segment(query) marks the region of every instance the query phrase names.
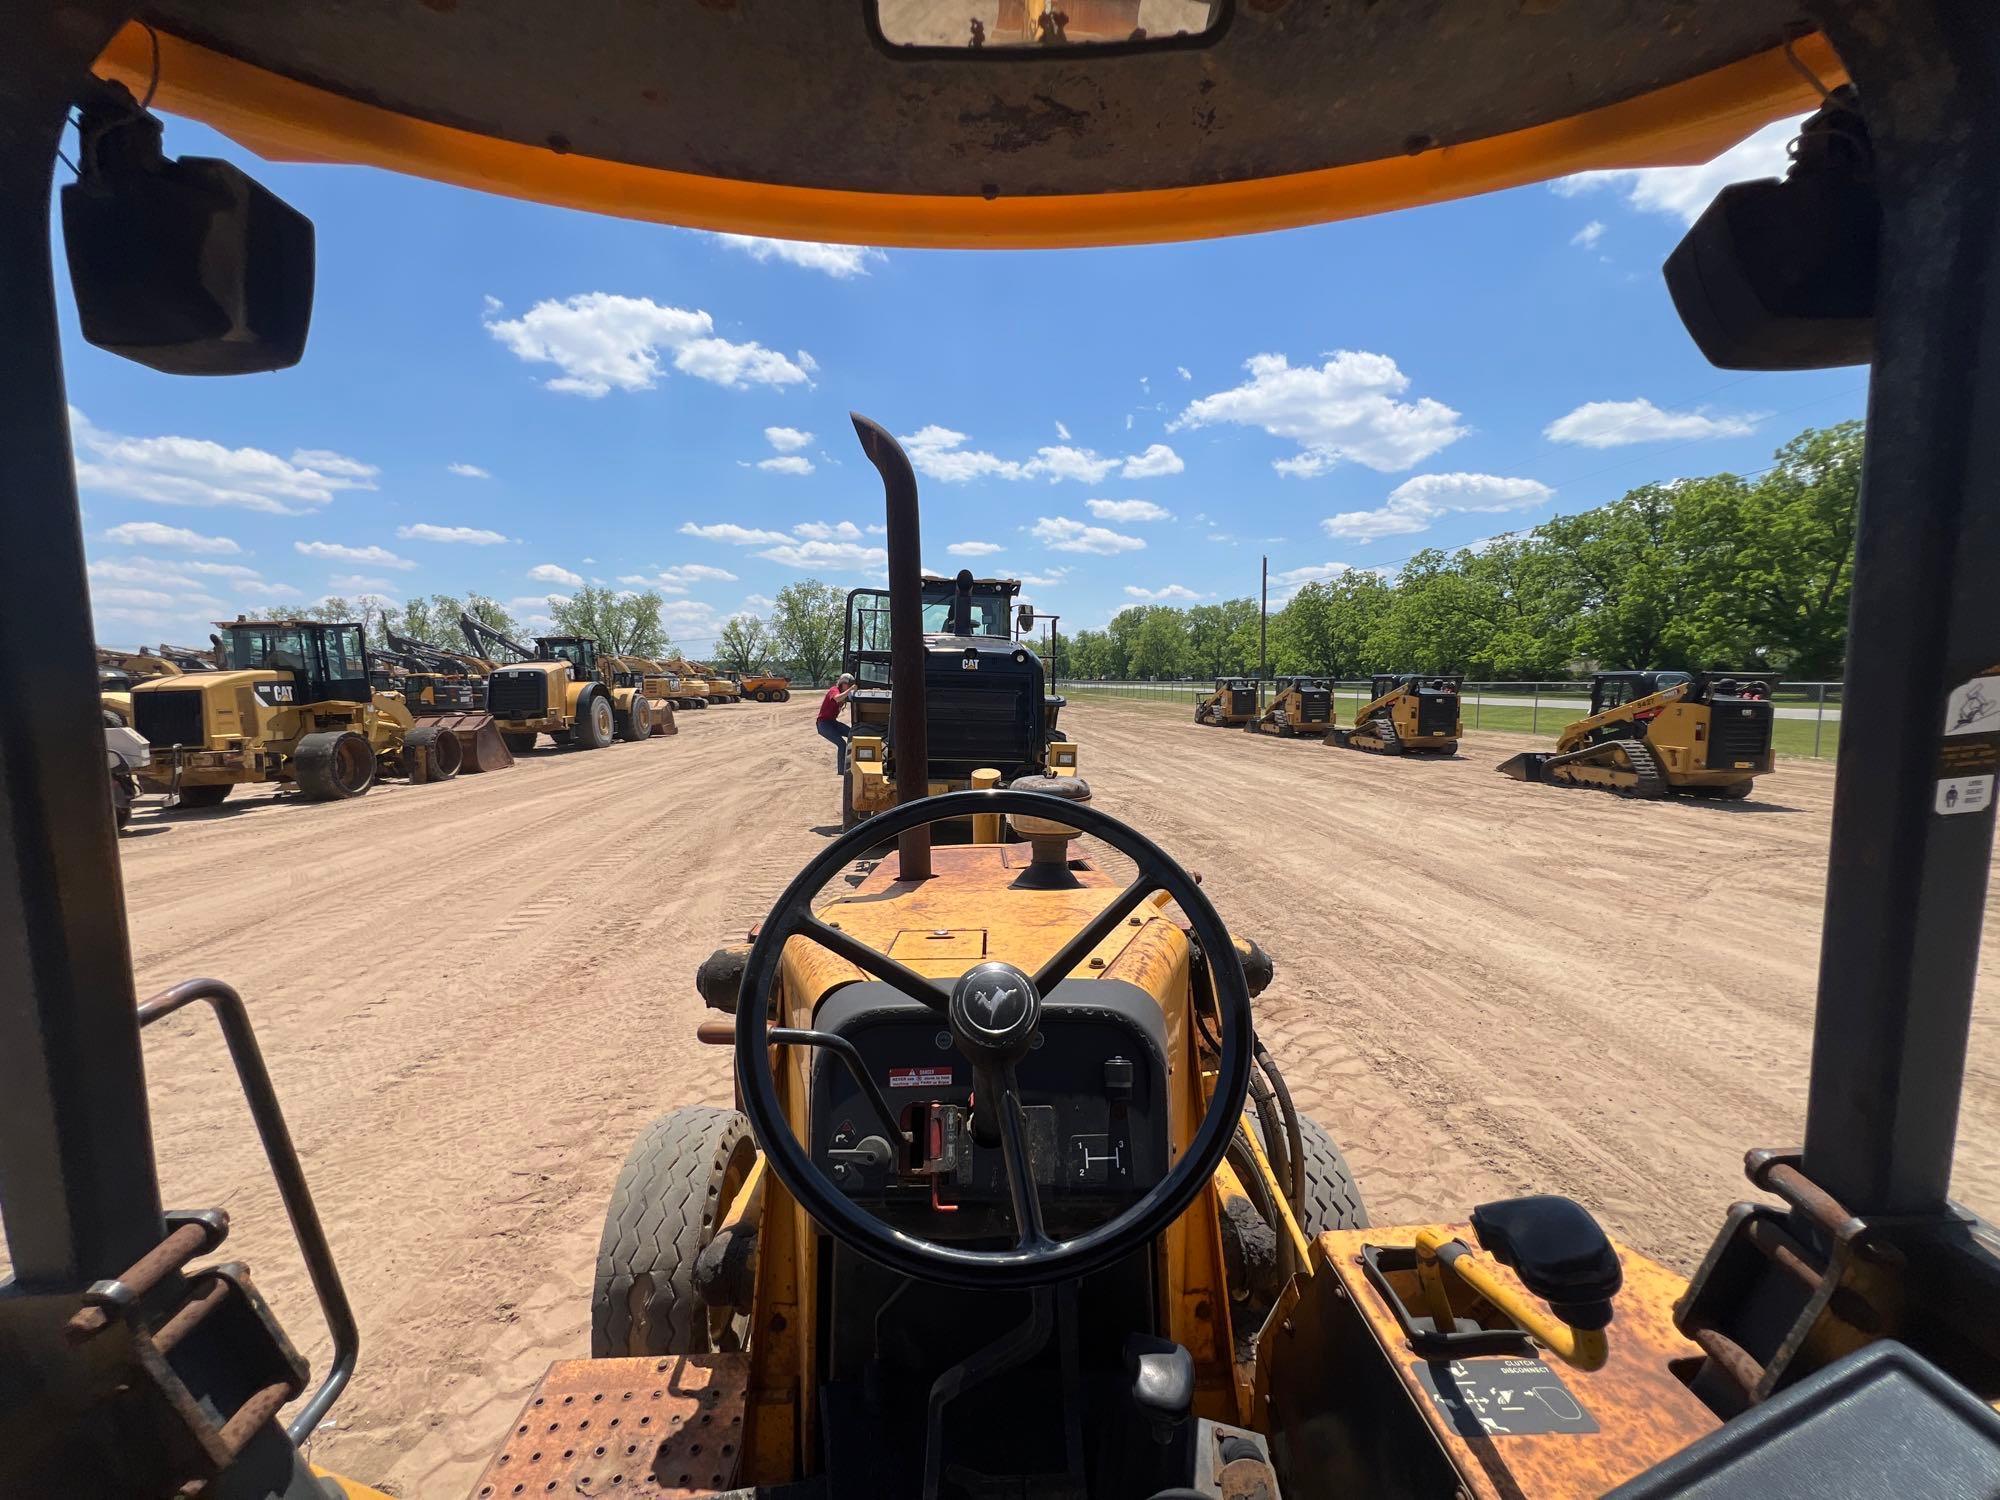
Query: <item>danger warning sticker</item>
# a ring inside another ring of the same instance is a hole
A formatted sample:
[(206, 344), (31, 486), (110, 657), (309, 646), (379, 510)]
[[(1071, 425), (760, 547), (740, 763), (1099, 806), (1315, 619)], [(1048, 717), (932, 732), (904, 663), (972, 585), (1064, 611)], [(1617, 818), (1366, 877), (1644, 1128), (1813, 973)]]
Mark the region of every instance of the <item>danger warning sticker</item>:
[(950, 1087), (953, 1082), (953, 1073), (950, 1067), (918, 1067), (894, 1068), (889, 1070), (888, 1079), (890, 1088), (939, 1088)]
[(1996, 779), (2000, 774), (2000, 667), (1966, 680), (1949, 694), (1934, 784), (1934, 812), (1940, 816), (1986, 813), (1993, 807)]

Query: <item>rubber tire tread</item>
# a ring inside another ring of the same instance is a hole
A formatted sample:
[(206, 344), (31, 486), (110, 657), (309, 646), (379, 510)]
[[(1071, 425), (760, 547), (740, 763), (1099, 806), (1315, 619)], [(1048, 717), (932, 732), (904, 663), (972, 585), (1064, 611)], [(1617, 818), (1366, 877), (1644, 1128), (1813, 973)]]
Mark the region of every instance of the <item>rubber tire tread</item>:
[(617, 736), (616, 712), (614, 707), (607, 715), (609, 722), (602, 732), (595, 716), (597, 703), (603, 702), (610, 709), (610, 698), (602, 693), (593, 693), (579, 704), (580, 712), (569, 734), (568, 747), (579, 749), (601, 749), (609, 746)]
[(1317, 1122), (1301, 1111), (1298, 1118), (1305, 1163), (1305, 1201), (1302, 1207), (1302, 1229), (1309, 1237), (1331, 1229), (1357, 1229), (1371, 1226), (1355, 1177), (1339, 1147)]
[[(613, 1357), (701, 1353), (709, 1350), (707, 1309), (693, 1281), (698, 1258), (721, 1212), (720, 1189), (734, 1155), (743, 1151), (745, 1172), (756, 1150), (747, 1119), (737, 1111), (710, 1107), (682, 1107), (657, 1117), (634, 1143), (614, 1185), (599, 1246), (591, 1302), (591, 1357)], [(636, 1325), (630, 1303), (636, 1277), (649, 1274), (653, 1283), (644, 1326)]]
[(219, 806), (229, 795), (233, 788), (231, 783), (184, 786), (179, 793), (180, 806), (192, 809), (204, 809)]
[(501, 731), (501, 738), (509, 752), (515, 755), (524, 755), (534, 751), (539, 740), (539, 732), (525, 732)]

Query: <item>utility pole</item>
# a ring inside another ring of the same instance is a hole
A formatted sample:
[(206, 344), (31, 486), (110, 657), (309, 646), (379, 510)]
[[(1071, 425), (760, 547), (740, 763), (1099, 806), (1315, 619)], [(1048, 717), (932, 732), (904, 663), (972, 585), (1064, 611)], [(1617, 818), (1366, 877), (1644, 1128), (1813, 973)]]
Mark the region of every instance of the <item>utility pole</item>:
[(1046, 654), (1049, 665), (1049, 690), (1054, 691), (1058, 676), (1058, 664), (1056, 658), (1056, 652), (1059, 646), (1059, 635), (1056, 628), (1060, 615), (1043, 616), (1048, 622), (1048, 641)]
[(1268, 556), (1264, 556), (1261, 561), (1260, 620), (1260, 651), (1258, 679), (1260, 684), (1267, 674), (1268, 578)]

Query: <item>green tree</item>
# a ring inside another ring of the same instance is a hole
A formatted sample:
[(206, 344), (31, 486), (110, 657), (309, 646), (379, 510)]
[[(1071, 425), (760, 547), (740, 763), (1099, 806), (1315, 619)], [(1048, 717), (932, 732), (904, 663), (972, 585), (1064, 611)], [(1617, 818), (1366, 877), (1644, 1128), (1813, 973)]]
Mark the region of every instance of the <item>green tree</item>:
[(771, 635), (763, 621), (753, 614), (738, 614), (725, 621), (714, 643), (717, 658), (726, 669), (743, 674), (755, 672), (766, 661), (771, 645)]
[(620, 593), (608, 588), (586, 585), (567, 597), (549, 596), (550, 613), (558, 629), (553, 633), (593, 638), (603, 652), (615, 655), (659, 656), (674, 649), (661, 621), (662, 597), (654, 590)]
[(1185, 633), (1187, 641), (1185, 675), (1208, 677), (1243, 674), (1255, 668), (1258, 605), (1254, 599), (1238, 598), (1211, 605), (1194, 606), (1185, 612)]
[(774, 653), (788, 660), (800, 677), (816, 685), (832, 676), (840, 659), (845, 621), (845, 592), (816, 579), (806, 578), (779, 589), (770, 625)]
[(1304, 584), (1271, 621), (1271, 653), (1273, 670), (1284, 674), (1307, 673), (1351, 678), (1369, 675), (1381, 665), (1371, 654), (1371, 643), (1389, 606), (1392, 587), (1373, 571), (1351, 570), (1329, 581)]
[(1061, 665), (1065, 676), (1077, 679), (1098, 680), (1115, 678), (1122, 675), (1117, 665), (1113, 644), (1106, 631), (1081, 630), (1069, 638), (1063, 652)]
[(462, 651), (466, 647), (459, 621), (462, 614), (470, 614), (493, 629), (511, 637), (517, 637), (520, 627), (509, 611), (495, 600), (474, 592), (462, 598), (440, 593), (408, 599), (398, 610), (381, 612), (397, 635), (416, 640), (447, 651)]
[(1190, 643), (1184, 612), (1167, 606), (1149, 606), (1144, 609), (1134, 632), (1129, 661), (1130, 671), (1135, 677), (1165, 679), (1181, 678), (1190, 675)]

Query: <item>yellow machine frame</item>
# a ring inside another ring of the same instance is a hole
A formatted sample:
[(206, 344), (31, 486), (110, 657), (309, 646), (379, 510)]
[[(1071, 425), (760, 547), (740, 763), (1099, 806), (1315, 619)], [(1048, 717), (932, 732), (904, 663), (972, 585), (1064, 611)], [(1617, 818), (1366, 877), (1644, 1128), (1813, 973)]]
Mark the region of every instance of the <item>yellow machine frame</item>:
[[(1262, 682), (1242, 677), (1218, 677), (1214, 690), (1198, 700), (1195, 707), (1194, 722), (1201, 725), (1224, 727), (1242, 727), (1255, 725), (1261, 711)], [(1246, 710), (1237, 701), (1237, 696), (1247, 690), (1234, 684), (1247, 683), (1252, 705)]]
[[(1463, 736), (1462, 718), (1455, 722), (1450, 734), (1420, 732), (1420, 700), (1407, 677), (1398, 679), (1388, 692), (1381, 694), (1356, 711), (1352, 726), (1329, 734), (1325, 743), (1376, 753), (1399, 754), (1406, 750), (1454, 752)], [(1391, 733), (1382, 733), (1385, 722)]]

